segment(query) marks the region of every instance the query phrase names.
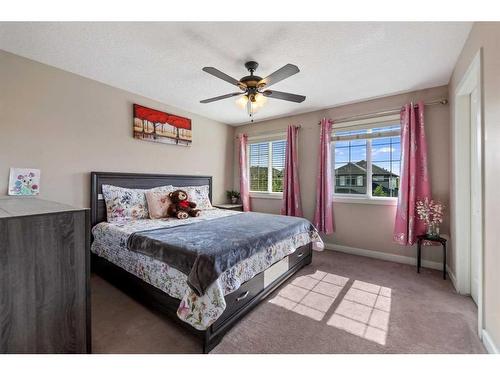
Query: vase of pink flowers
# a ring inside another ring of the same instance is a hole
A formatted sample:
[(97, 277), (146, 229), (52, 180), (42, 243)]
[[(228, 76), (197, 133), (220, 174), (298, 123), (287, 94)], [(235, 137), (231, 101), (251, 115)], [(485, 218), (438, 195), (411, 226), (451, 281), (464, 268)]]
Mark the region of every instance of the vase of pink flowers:
[(418, 200), (416, 204), (416, 210), (419, 217), (426, 224), (427, 232), (427, 236), (432, 238), (439, 237), (440, 233), (439, 225), (442, 223), (443, 219), (444, 205), (438, 201), (430, 200), (427, 197), (423, 200)]

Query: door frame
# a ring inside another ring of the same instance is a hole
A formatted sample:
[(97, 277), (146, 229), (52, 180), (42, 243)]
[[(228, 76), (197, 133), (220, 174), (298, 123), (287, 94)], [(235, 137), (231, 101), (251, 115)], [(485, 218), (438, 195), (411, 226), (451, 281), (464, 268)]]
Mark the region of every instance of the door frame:
[[(480, 216), (480, 244), (478, 266), (478, 335), (482, 338), (483, 324), (483, 290), (484, 286), (483, 273), (484, 245), (484, 130), (483, 101), (482, 62), (482, 49), (480, 49), (475, 56), (454, 92), (454, 106), (453, 141), (452, 155), (454, 162), (453, 169), (452, 210), (451, 214), (452, 224), (452, 235), (455, 257), (456, 288), (459, 294), (471, 295), (471, 275), (470, 271), (471, 261), (470, 235), (471, 221), (470, 176), (472, 167), (479, 165), (480, 186)], [(470, 95), (475, 88), (478, 93), (478, 127), (472, 128), (470, 120)], [(471, 136), (470, 130), (476, 131), (478, 142), (478, 152), (472, 157), (470, 152)]]

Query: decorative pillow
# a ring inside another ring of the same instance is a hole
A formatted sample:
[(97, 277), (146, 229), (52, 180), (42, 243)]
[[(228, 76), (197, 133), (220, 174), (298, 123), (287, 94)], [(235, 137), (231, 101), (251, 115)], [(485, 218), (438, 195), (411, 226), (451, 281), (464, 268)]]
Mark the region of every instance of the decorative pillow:
[(174, 190), (180, 189), (185, 191), (188, 195), (188, 200), (197, 203), (197, 209), (211, 209), (213, 208), (210, 201), (209, 196), (209, 185), (204, 185), (202, 186), (195, 186), (175, 187)]
[(126, 219), (147, 219), (149, 216), (145, 194), (146, 190), (142, 189), (131, 189), (119, 187), (111, 185), (102, 185), (102, 189), (107, 211), (107, 221), (109, 222)]
[(150, 219), (157, 219), (164, 218), (168, 216), (167, 212), (168, 208), (171, 203), (171, 200), (168, 195), (176, 189), (171, 185), (155, 188), (150, 190), (145, 193), (148, 207), (149, 215)]

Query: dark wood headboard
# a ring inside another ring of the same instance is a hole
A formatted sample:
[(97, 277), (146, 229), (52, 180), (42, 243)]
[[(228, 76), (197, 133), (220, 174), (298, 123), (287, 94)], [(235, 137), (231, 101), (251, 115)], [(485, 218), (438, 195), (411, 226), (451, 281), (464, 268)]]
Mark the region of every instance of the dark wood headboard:
[(102, 185), (105, 184), (128, 188), (148, 189), (160, 186), (171, 185), (180, 187), (187, 186), (198, 186), (209, 185), (209, 197), (212, 202), (212, 176), (206, 176), (174, 175), (152, 174), (131, 173), (109, 172), (91, 172), (91, 223), (92, 227), (98, 223), (106, 220), (106, 209), (104, 200), (102, 196)]

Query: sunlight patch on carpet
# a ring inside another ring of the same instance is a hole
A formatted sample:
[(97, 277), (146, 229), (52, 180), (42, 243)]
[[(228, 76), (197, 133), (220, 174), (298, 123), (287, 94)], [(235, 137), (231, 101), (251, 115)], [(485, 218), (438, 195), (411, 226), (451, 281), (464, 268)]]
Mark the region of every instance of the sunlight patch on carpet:
[(389, 288), (356, 280), (346, 294), (326, 324), (338, 328), (355, 335), (382, 345), (386, 344), (391, 308), (391, 296), (392, 290)]
[(301, 276), (296, 278), (289, 284), (280, 290), (277, 296), (269, 300), (269, 302), (289, 310), (317, 321), (321, 321), (324, 317), (326, 313), (349, 280), (348, 278), (333, 274), (317, 270), (313, 274)]

